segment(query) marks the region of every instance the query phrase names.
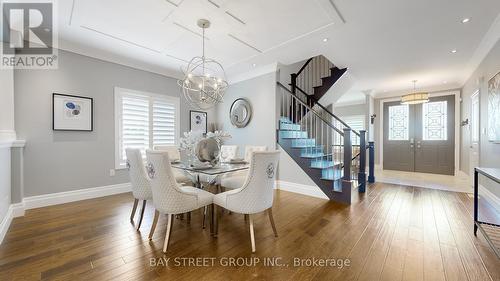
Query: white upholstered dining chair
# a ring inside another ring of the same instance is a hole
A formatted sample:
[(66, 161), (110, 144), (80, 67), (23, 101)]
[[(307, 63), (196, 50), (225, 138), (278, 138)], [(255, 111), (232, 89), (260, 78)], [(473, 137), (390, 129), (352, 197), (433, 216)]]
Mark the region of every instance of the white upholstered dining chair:
[[(155, 230), (158, 219), (160, 213), (167, 214), (168, 218), (165, 240), (162, 252), (166, 253), (170, 238), (174, 215), (190, 212), (200, 208), (208, 206), (213, 203), (213, 194), (203, 190), (190, 186), (180, 186), (175, 179), (172, 169), (168, 153), (160, 151), (148, 150), (146, 152), (148, 162), (146, 169), (151, 183), (153, 202), (155, 209), (155, 214), (149, 237), (150, 241), (151, 240)], [(203, 216), (203, 221), (206, 219)]]
[(220, 162), (223, 163), (227, 163), (236, 158), (238, 153), (238, 146), (236, 145), (221, 145), (220, 152)]
[[(170, 161), (180, 161), (181, 157), (180, 154), (179, 147), (174, 145), (161, 145), (159, 146), (154, 146), (154, 150), (163, 151), (168, 153)], [(177, 182), (185, 184), (192, 184), (192, 179), (188, 177), (185, 173), (177, 169), (173, 169), (173, 172)]]
[(146, 172), (140, 149), (135, 149), (127, 148), (126, 151), (127, 163), (127, 167), (129, 170), (129, 175), (132, 188), (132, 193), (134, 197), (134, 203), (132, 211), (130, 218), (132, 224), (136, 212), (139, 201), (142, 200), (142, 208), (140, 212), (139, 220), (137, 226), (137, 231), (140, 228), (143, 218), (147, 200), (152, 199), (152, 194), (150, 182)]
[[(250, 235), (252, 252), (255, 252), (255, 244), (253, 218), (252, 215), (260, 212), (267, 211), (274, 234), (277, 237), (278, 236), (273, 217), (272, 210), (274, 191), (274, 187), (278, 165), (280, 152), (278, 151), (252, 152), (250, 159), (250, 169), (243, 185), (236, 189), (221, 193), (214, 196), (213, 201), (215, 206), (219, 206), (235, 213), (239, 213), (247, 215), (249, 220)], [(214, 208), (213, 218), (215, 235), (217, 235), (217, 208)]]
[[(247, 175), (247, 171), (240, 171), (227, 175), (223, 176), (220, 180), (220, 185), (221, 185), (223, 189), (234, 189), (238, 188), (242, 186), (245, 180)], [(265, 151), (267, 150), (267, 146), (249, 146), (248, 144), (245, 148), (244, 160), (247, 162), (250, 162), (251, 156), (253, 152), (260, 151)]]

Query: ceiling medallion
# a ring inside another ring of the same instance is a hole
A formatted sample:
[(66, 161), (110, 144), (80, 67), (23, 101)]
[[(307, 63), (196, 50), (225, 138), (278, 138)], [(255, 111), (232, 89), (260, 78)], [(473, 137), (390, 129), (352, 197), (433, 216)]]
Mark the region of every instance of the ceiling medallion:
[(414, 92), (403, 96), (401, 98), (401, 104), (420, 104), (429, 102), (429, 94), (425, 92), (416, 92), (416, 84), (417, 80), (413, 80), (414, 88)]
[(178, 85), (180, 86), (186, 100), (195, 108), (204, 110), (209, 109), (222, 102), (225, 91), (228, 85), (226, 79), (225, 72), (221, 64), (215, 60), (205, 57), (205, 29), (210, 27), (210, 21), (203, 19), (199, 19), (196, 24), (203, 30), (202, 37), (202, 56), (193, 57), (184, 72), (184, 78), (178, 81)]

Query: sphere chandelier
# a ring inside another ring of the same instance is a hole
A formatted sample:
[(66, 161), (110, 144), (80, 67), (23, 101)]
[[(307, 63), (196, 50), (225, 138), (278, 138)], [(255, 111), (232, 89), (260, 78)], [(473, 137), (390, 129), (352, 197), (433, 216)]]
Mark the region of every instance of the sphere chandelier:
[(221, 64), (215, 60), (205, 57), (205, 29), (210, 27), (210, 21), (203, 19), (199, 19), (196, 24), (203, 30), (202, 37), (202, 56), (193, 57), (188, 64), (187, 68), (183, 70), (184, 78), (178, 81), (178, 85), (180, 86), (186, 100), (195, 108), (204, 110), (209, 109), (222, 102), (225, 91), (228, 85), (226, 79), (225, 72)]

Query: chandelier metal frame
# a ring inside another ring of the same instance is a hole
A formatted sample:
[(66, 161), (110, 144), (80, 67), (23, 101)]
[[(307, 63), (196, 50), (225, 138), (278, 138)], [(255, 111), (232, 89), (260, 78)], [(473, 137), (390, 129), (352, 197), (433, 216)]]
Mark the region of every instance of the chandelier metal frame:
[(184, 75), (183, 79), (177, 81), (186, 100), (190, 103), (192, 107), (205, 110), (213, 107), (217, 104), (222, 102), (225, 91), (228, 85), (224, 69), (220, 63), (213, 59), (205, 57), (205, 29), (210, 28), (210, 21), (203, 19), (197, 21), (198, 26), (202, 29), (202, 56), (193, 57), (188, 64), (185, 70), (183, 70)]

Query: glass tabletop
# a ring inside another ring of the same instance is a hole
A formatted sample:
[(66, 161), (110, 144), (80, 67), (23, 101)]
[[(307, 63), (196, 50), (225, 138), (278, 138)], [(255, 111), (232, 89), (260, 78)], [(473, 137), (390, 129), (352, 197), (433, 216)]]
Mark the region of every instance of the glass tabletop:
[(191, 172), (194, 172), (202, 174), (211, 175), (218, 175), (226, 173), (229, 173), (237, 171), (249, 169), (249, 163), (239, 164), (222, 163), (212, 167), (207, 167), (209, 168), (204, 167), (202, 168), (189, 166), (183, 163), (176, 163), (170, 165), (174, 168), (175, 168)]

